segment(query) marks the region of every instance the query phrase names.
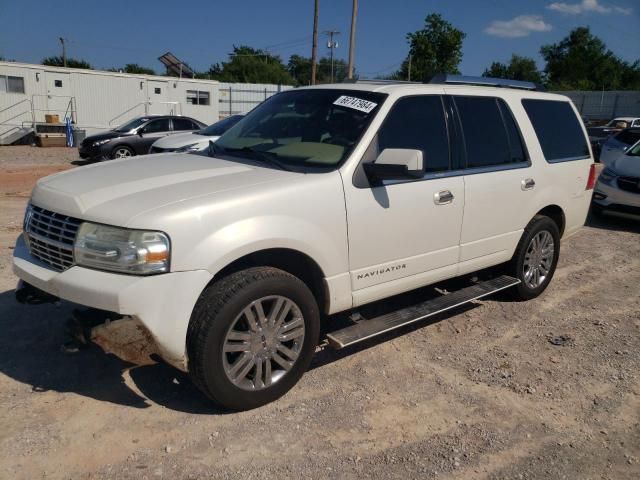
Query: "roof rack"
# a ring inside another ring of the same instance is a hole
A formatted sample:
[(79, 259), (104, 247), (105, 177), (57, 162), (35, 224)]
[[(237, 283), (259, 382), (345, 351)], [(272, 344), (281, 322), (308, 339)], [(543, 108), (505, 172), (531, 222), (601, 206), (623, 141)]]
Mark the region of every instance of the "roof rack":
[(363, 78), (347, 79), (345, 78), (342, 83), (359, 83), (382, 84), (420, 84), (423, 82), (418, 82), (402, 80), (384, 79), (373, 79)]
[(440, 74), (435, 74), (428, 83), (433, 84), (448, 84), (471, 85), (497, 87), (530, 90), (542, 90), (542, 88), (532, 82), (497, 78), (468, 76), (462, 75)]

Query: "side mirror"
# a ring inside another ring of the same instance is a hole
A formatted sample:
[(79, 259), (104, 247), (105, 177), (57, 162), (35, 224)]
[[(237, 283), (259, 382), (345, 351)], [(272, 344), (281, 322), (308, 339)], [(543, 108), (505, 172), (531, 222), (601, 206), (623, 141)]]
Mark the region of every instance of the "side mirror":
[(144, 129), (142, 128), (137, 131), (139, 132), (137, 132), (140, 137), (142, 137), (144, 132)]
[(376, 181), (421, 178), (424, 174), (424, 164), (422, 150), (406, 149), (399, 149), (387, 148), (380, 153), (374, 163), (364, 163), (363, 167), (369, 179)]

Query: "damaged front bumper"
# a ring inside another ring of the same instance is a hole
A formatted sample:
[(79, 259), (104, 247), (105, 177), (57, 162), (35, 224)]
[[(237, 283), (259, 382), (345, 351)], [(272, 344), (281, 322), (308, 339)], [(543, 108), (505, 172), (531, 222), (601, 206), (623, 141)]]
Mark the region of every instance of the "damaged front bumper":
[(21, 235), (16, 242), (13, 259), (13, 271), (19, 278), (33, 287), (49, 295), (85, 306), (117, 313), (140, 321), (153, 338), (161, 357), (167, 362), (185, 372), (188, 368), (185, 350), (187, 330), (192, 310), (201, 292), (211, 280), (212, 276), (207, 270), (176, 272), (150, 276), (137, 276), (112, 273), (75, 266), (61, 272), (54, 270), (31, 256)]

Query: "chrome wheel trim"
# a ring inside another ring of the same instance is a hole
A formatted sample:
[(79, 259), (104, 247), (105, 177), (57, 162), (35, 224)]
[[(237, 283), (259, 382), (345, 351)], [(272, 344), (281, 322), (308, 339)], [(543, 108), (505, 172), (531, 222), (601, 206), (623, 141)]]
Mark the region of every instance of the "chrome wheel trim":
[(223, 343), (222, 359), (224, 372), (228, 380), (241, 389), (253, 391), (261, 390), (269, 387), (285, 376), (295, 364), (302, 350), (305, 336), (305, 325), (303, 316), (298, 305), (289, 298), (275, 295), (260, 298), (248, 304), (234, 320), (226, 333)]
[(132, 156), (132, 155), (131, 151), (127, 148), (117, 148), (114, 154), (114, 158), (127, 158)]
[(527, 287), (533, 289), (537, 288), (543, 284), (547, 278), (551, 269), (553, 262), (555, 250), (555, 245), (553, 237), (550, 232), (544, 230), (537, 233), (531, 240), (526, 251), (523, 264), (523, 281)]

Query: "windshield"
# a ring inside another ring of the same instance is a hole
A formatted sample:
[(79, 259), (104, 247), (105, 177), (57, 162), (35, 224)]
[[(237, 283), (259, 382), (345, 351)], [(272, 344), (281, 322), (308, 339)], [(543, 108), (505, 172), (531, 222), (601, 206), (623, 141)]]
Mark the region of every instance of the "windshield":
[(250, 113), (239, 123), (229, 130), (215, 143), (223, 153), (252, 157), (247, 152), (268, 153), (271, 159), (289, 167), (312, 167), (335, 168), (348, 156), (386, 98), (386, 94), (353, 90), (329, 89), (301, 89), (286, 91), (269, 98)]
[(197, 134), (207, 136), (219, 136), (226, 132), (230, 128), (243, 118), (243, 115), (233, 115), (217, 122), (203, 129), (196, 132)]
[(150, 117), (138, 117), (114, 129), (114, 131), (119, 132), (128, 132), (136, 128), (150, 120)]

